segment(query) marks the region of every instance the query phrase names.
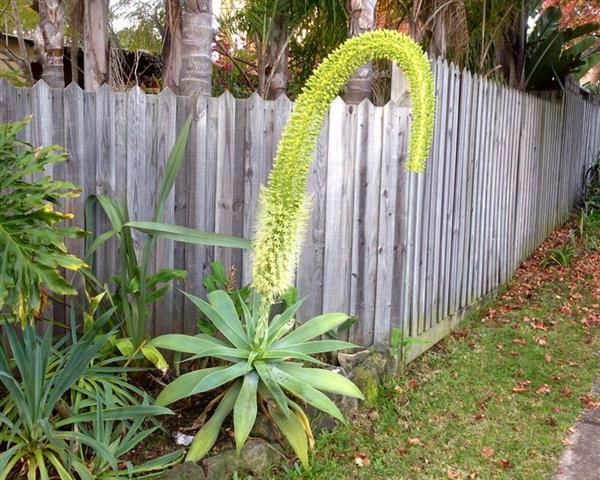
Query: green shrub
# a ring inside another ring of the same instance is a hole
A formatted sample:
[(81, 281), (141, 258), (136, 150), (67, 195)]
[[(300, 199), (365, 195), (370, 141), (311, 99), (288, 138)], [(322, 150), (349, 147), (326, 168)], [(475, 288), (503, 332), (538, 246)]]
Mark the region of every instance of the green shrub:
[[(141, 405), (134, 401), (122, 403), (112, 389), (113, 383), (102, 375), (116, 376), (119, 370), (108, 367), (96, 367), (96, 373), (90, 373), (94, 359), (107, 340), (107, 336), (98, 336), (98, 329), (91, 329), (69, 346), (64, 339), (53, 345), (51, 328), (40, 338), (32, 326), (26, 324), (21, 336), (11, 326), (6, 326), (10, 349), (6, 349), (0, 344), (0, 381), (9, 394), (0, 404), (0, 478), (49, 478), (52, 470), (62, 480), (69, 480), (77, 477), (83, 480), (94, 479), (87, 460), (99, 459), (115, 476), (119, 471), (119, 457), (122, 451), (115, 446), (128, 445), (133, 441), (126, 433), (125, 428), (148, 416), (172, 413), (164, 407), (150, 406), (146, 400)], [(107, 427), (106, 422), (120, 423), (121, 433), (106, 444), (106, 435), (96, 426)]]
[(48, 165), (67, 160), (67, 156), (61, 147), (53, 146), (36, 148), (16, 138), (18, 134), (30, 120), (29, 116), (21, 121), (0, 125), (0, 312), (7, 307), (9, 317), (19, 319), (22, 323), (34, 319), (33, 311), (38, 315), (42, 305), (42, 287), (58, 295), (73, 295), (77, 293), (62, 275), (60, 269), (78, 270), (84, 266), (83, 261), (68, 253), (64, 243), (64, 238), (78, 238), (84, 233), (78, 228), (58, 227), (60, 223), (72, 218), (72, 214), (65, 214), (55, 209), (62, 199), (79, 196), (79, 190), (70, 183), (53, 180), (48, 176), (40, 178)]
[(255, 332), (261, 312), (261, 301), (258, 295), (253, 296), (252, 305), (241, 304), (244, 310), (244, 325), (240, 320), (233, 301), (226, 292), (219, 290), (208, 294), (208, 302), (189, 294), (185, 294), (223, 335), (224, 341), (205, 334), (191, 336), (174, 334), (161, 336), (149, 342), (155, 347), (191, 354), (193, 359), (213, 357), (229, 364), (185, 373), (167, 386), (158, 396), (156, 403), (165, 406), (192, 395), (203, 393), (228, 385), (212, 417), (197, 434), (186, 459), (194, 462), (205, 455), (215, 443), (222, 423), (232, 411), (237, 449), (241, 449), (255, 422), (258, 404), (264, 402), (271, 416), (304, 464), (308, 463), (308, 443), (312, 435), (307, 417), (294, 398), (310, 404), (343, 422), (344, 418), (334, 403), (322, 391), (362, 398), (361, 392), (348, 380), (336, 373), (318, 368), (304, 368), (303, 361), (323, 366), (311, 355), (355, 347), (350, 343), (337, 340), (313, 340), (345, 322), (349, 316), (340, 313), (324, 314), (309, 320), (292, 332), (295, 313), (301, 304), (301, 300), (273, 318), (266, 341), (261, 347), (254, 344)]

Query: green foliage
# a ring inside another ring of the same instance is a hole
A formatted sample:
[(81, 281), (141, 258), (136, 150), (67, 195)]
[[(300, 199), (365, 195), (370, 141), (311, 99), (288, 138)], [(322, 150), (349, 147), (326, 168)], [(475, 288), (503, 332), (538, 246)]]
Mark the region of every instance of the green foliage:
[(189, 294), (185, 294), (211, 322), (223, 336), (223, 340), (204, 334), (194, 336), (180, 335), (165, 335), (150, 341), (152, 346), (189, 354), (195, 359), (210, 357), (222, 360), (223, 365), (189, 372), (176, 379), (161, 392), (156, 401), (158, 405), (168, 405), (187, 397), (225, 387), (218, 406), (210, 419), (197, 434), (187, 455), (187, 460), (196, 461), (210, 451), (227, 416), (232, 412), (236, 444), (239, 452), (247, 438), (256, 419), (257, 404), (266, 403), (271, 416), (305, 466), (308, 462), (308, 449), (312, 436), (307, 416), (293, 398), (303, 401), (344, 422), (344, 418), (337, 407), (322, 391), (362, 398), (361, 392), (348, 380), (333, 371), (304, 367), (302, 362), (323, 365), (311, 355), (355, 347), (351, 343), (335, 340), (312, 340), (341, 325), (348, 317), (344, 314), (336, 313), (320, 315), (306, 322), (292, 332), (295, 321), (294, 315), (302, 302), (297, 302), (282, 313), (274, 316), (264, 343), (255, 344), (255, 331), (262, 313), (261, 299), (258, 294), (253, 295), (251, 305), (242, 304), (244, 323), (240, 321), (235, 305), (227, 291), (217, 290), (208, 294), (208, 302)]
[(552, 266), (557, 266), (566, 267), (570, 265), (574, 257), (575, 253), (575, 247), (574, 241), (571, 243), (567, 243), (553, 248), (548, 250), (542, 260), (541, 265), (546, 268)]
[(71, 183), (56, 181), (47, 176), (43, 177), (46, 167), (67, 159), (65, 152), (58, 146), (34, 148), (16, 137), (29, 121), (28, 117), (21, 121), (0, 125), (0, 311), (7, 305), (12, 318), (18, 318), (22, 323), (33, 320), (33, 313), (41, 307), (41, 284), (50, 291), (60, 295), (75, 295), (76, 291), (61, 274), (60, 269), (77, 270), (84, 266), (83, 261), (68, 253), (64, 243), (64, 238), (78, 238), (84, 233), (78, 228), (59, 227), (58, 224), (72, 218), (72, 214), (64, 214), (54, 209), (62, 199), (78, 196), (79, 192)]
[[(306, 84), (302, 93), (298, 98), (288, 124), (282, 136), (273, 168), (266, 188), (261, 191), (252, 268), (253, 272), (253, 286), (262, 296), (267, 306), (291, 284), (308, 214), (308, 202), (306, 196), (306, 180), (323, 118), (330, 104), (346, 81), (359, 66), (373, 59), (393, 59), (403, 68), (408, 78), (412, 101), (413, 118), (407, 166), (410, 171), (423, 171), (428, 153), (432, 135), (435, 105), (433, 82), (430, 66), (420, 47), (408, 37), (398, 32), (378, 30), (350, 39), (323, 61)], [(258, 334), (263, 336), (265, 328), (263, 319)]]
[(558, 89), (563, 87), (566, 76), (571, 74), (579, 78), (600, 61), (600, 54), (589, 54), (598, 43), (598, 39), (595, 33), (600, 28), (599, 24), (586, 24), (572, 28), (560, 28), (561, 9), (554, 7), (549, 7), (542, 12), (527, 40), (526, 83), (526, 88), (535, 90)]
[[(131, 359), (142, 355), (162, 371), (168, 367), (167, 362), (157, 349), (148, 344), (148, 334), (146, 326), (151, 306), (165, 295), (174, 281), (186, 278), (186, 272), (182, 270), (163, 268), (153, 274), (150, 270), (150, 258), (158, 237), (205, 246), (210, 245), (237, 248), (249, 248), (250, 242), (246, 240), (175, 225), (163, 224), (165, 205), (185, 157), (185, 149), (192, 120), (191, 115), (179, 135), (170, 154), (156, 204), (152, 221), (130, 221), (126, 198), (121, 202), (106, 196), (90, 196), (86, 202), (86, 222), (92, 223), (95, 217), (95, 207), (99, 205), (111, 224), (111, 230), (98, 235), (86, 248), (86, 259), (93, 264), (93, 253), (113, 237), (117, 240), (121, 271), (104, 284), (90, 272), (85, 272), (88, 288), (94, 298), (100, 292), (104, 292), (108, 303), (113, 309), (117, 321), (123, 325), (122, 336), (113, 342), (120, 352)], [(132, 230), (137, 230), (145, 234), (142, 250), (141, 258), (138, 257)], [(94, 231), (95, 227), (91, 226), (87, 229)]]
[(390, 355), (395, 358), (400, 358), (402, 364), (404, 364), (406, 359), (406, 351), (409, 346), (429, 343), (416, 337), (405, 336), (402, 328), (393, 327), (390, 334)]
[[(95, 357), (107, 340), (107, 336), (98, 336), (98, 329), (92, 329), (68, 346), (63, 339), (53, 346), (51, 328), (40, 338), (31, 325), (25, 325), (21, 336), (11, 326), (6, 326), (10, 350), (0, 345), (0, 381), (9, 394), (1, 403), (0, 421), (0, 479), (20, 477), (49, 479), (51, 470), (62, 480), (77, 478), (84, 480), (95, 478), (114, 478), (119, 471), (119, 456), (123, 453), (116, 446), (129, 446), (134, 440), (123, 430), (132, 422), (138, 422), (148, 416), (172, 413), (167, 408), (148, 405), (147, 400), (141, 405), (132, 402), (123, 405), (113, 393), (110, 382), (101, 382), (101, 388), (88, 389), (82, 381), (89, 373)], [(106, 437), (93, 429), (107, 426), (106, 421), (113, 425), (120, 421), (121, 434), (113, 436), (113, 443), (105, 443)], [(90, 458), (102, 463), (112, 476), (94, 477), (87, 464)], [(97, 369), (96, 375), (110, 373), (110, 368)], [(71, 404), (67, 402), (68, 398), (75, 399)], [(88, 428), (90, 421), (94, 427)]]

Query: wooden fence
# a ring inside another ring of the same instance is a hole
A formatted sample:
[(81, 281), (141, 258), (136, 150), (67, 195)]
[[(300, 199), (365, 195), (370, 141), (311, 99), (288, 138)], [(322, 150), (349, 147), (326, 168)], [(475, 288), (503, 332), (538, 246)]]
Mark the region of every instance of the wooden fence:
[[(434, 143), (425, 175), (407, 174), (404, 168), (411, 110), (392, 102), (379, 108), (366, 101), (355, 107), (336, 99), (323, 126), (309, 181), (313, 204), (310, 228), (298, 268), (297, 287), (306, 300), (301, 314), (303, 318), (326, 311), (350, 312), (359, 318), (348, 334), (353, 341), (366, 345), (387, 341), (394, 326), (433, 342), (447, 334), (465, 308), (509, 279), (518, 266), (555, 227), (565, 220), (580, 197), (584, 170), (596, 160), (600, 147), (600, 109), (570, 86), (559, 101), (553, 102), (512, 90), (438, 61), (433, 63), (436, 78), (437, 108)], [(34, 114), (24, 137), (36, 145), (56, 143), (70, 151), (70, 161), (54, 166), (54, 176), (81, 184), (84, 194), (66, 206), (83, 226), (85, 196), (94, 193), (122, 196), (126, 194), (133, 219), (150, 220), (167, 157), (178, 131), (190, 112), (195, 116), (185, 162), (167, 206), (166, 221), (212, 231), (252, 237), (259, 187), (265, 183), (278, 142), (293, 104), (286, 97), (270, 103), (254, 95), (248, 99), (234, 99), (229, 93), (217, 98), (177, 97), (169, 91), (147, 96), (138, 88), (122, 94), (105, 86), (96, 92), (85, 92), (73, 84), (63, 91), (50, 89), (42, 82), (29, 89), (14, 88), (5, 82), (0, 83), (0, 122)], [(226, 266), (235, 265), (244, 283), (249, 280), (249, 254), (241, 251), (195, 247), (160, 240), (153, 261), (157, 267), (169, 266), (188, 269), (189, 277), (177, 287), (202, 296), (202, 281), (210, 261), (217, 258)], [(177, 331), (195, 332), (196, 311), (175, 289), (155, 308), (151, 328), (154, 334)], [(97, 272), (103, 279), (116, 269), (116, 250), (113, 244), (96, 255)], [(82, 255), (82, 244), (71, 244), (73, 252)]]

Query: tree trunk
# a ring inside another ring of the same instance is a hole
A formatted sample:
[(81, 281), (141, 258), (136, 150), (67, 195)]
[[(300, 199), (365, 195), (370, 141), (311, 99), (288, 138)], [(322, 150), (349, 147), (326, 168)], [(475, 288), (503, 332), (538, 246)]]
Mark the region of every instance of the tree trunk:
[(528, 14), (526, 2), (522, 1), (520, 9), (515, 14), (509, 28), (505, 29), (502, 33), (499, 45), (496, 51), (496, 58), (501, 67), (506, 81), (510, 87), (521, 90), (525, 88), (525, 63), (526, 37)]
[(71, 83), (79, 83), (80, 72), (79, 57), (79, 50), (83, 36), (84, 20), (84, 0), (69, 0), (66, 4), (66, 19), (71, 38), (70, 49), (71, 77)]
[(107, 37), (108, 17), (108, 6), (106, 0), (84, 0), (84, 85), (86, 90), (95, 90), (100, 86), (108, 81), (108, 41)]
[(18, 10), (16, 0), (11, 0), (11, 5), (13, 18), (15, 25), (15, 29), (17, 36), (20, 57), (19, 62), (27, 85), (31, 86), (33, 83), (33, 75), (29, 58), (24, 39), (22, 23), (18, 13)]
[(181, 18), (181, 10), (179, 0), (165, 0), (165, 26), (163, 40), (163, 57), (164, 61), (163, 76), (163, 83), (167, 86), (174, 92), (179, 92), (179, 80), (181, 71), (182, 45)]
[(211, 57), (213, 36), (212, 21), (212, 0), (185, 0), (181, 12), (181, 24), (182, 42), (181, 69), (179, 81), (179, 94), (184, 95), (190, 95), (195, 93), (210, 96), (212, 92), (212, 61)]
[[(348, 0), (348, 9), (349, 13), (348, 26), (348, 33), (349, 37), (356, 36), (360, 34), (374, 29), (375, 25), (375, 12), (376, 0)], [(345, 100), (349, 103), (359, 103), (366, 98), (369, 98), (371, 94), (372, 72), (372, 63), (370, 62), (357, 70), (357, 71), (347, 84), (345, 94)]]
[(39, 22), (34, 33), (35, 52), (43, 69), (42, 78), (50, 87), (57, 88), (64, 88), (64, 66), (63, 62), (64, 42), (64, 8), (62, 0), (39, 0), (38, 6)]
[(259, 79), (259, 92), (262, 97), (269, 100), (274, 100), (287, 91), (288, 77), (288, 25), (287, 16), (283, 15), (278, 15), (272, 21), (269, 36), (260, 47), (262, 53), (259, 57), (258, 61)]

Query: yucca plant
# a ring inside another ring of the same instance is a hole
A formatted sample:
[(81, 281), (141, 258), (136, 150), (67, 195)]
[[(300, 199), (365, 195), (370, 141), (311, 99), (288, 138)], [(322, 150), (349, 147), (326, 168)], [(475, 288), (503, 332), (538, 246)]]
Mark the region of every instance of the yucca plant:
[[(146, 397), (141, 404), (130, 406), (132, 414), (129, 418), (114, 419), (112, 412), (119, 411), (123, 413), (124, 409), (119, 410), (120, 404), (118, 398), (114, 396), (109, 383), (102, 393), (96, 393), (97, 404), (104, 407), (88, 415), (86, 401), (74, 405), (74, 419), (87, 419), (84, 423), (78, 423), (79, 428), (82, 432), (105, 446), (112, 456), (117, 462), (119, 469), (115, 471), (112, 464), (104, 457), (88, 447), (80, 444), (78, 448), (78, 455), (86, 460), (86, 465), (92, 477), (99, 480), (113, 480), (125, 478), (148, 478), (158, 475), (179, 461), (182, 456), (182, 450), (177, 450), (143, 462), (139, 464), (134, 464), (126, 458), (127, 453), (138, 447), (150, 436), (161, 428), (159, 423), (149, 428), (145, 427), (147, 417), (138, 413), (150, 406)], [(77, 415), (79, 408), (83, 413)]]
[(212, 417), (197, 434), (186, 459), (194, 462), (208, 453), (216, 441), (222, 423), (232, 411), (237, 449), (241, 449), (255, 422), (259, 402), (266, 405), (271, 416), (305, 466), (308, 462), (308, 446), (312, 435), (306, 414), (294, 399), (310, 404), (342, 422), (344, 418), (335, 404), (321, 391), (363, 398), (362, 394), (354, 384), (339, 374), (326, 369), (304, 367), (302, 361), (321, 366), (325, 365), (311, 355), (356, 347), (346, 341), (314, 339), (339, 326), (349, 317), (345, 314), (333, 313), (317, 316), (292, 331), (295, 321), (294, 316), (302, 302), (298, 302), (273, 318), (266, 341), (258, 346), (255, 342), (256, 329), (261, 313), (261, 298), (255, 294), (250, 306), (242, 301), (244, 324), (240, 321), (233, 301), (227, 293), (221, 290), (208, 293), (208, 302), (189, 294), (185, 294), (224, 336), (223, 340), (204, 334), (193, 336), (174, 334), (161, 336), (149, 342), (156, 347), (191, 354), (191, 359), (210, 357), (221, 360), (227, 364), (183, 374), (164, 389), (156, 399), (156, 404), (165, 406), (192, 395), (203, 393), (227, 385), (221, 396), (221, 400)]
[[(126, 196), (122, 201), (103, 195), (92, 195), (86, 201), (86, 221), (89, 230), (94, 231), (95, 208), (99, 206), (109, 220), (111, 229), (105, 232), (98, 232), (95, 238), (87, 244), (85, 259), (92, 264), (95, 251), (112, 238), (116, 238), (120, 264), (120, 271), (104, 284), (89, 271), (84, 272), (88, 288), (92, 291), (90, 296), (96, 296), (103, 290), (110, 307), (114, 307), (115, 318), (122, 324), (122, 334), (112, 341), (120, 352), (131, 359), (141, 356), (145, 357), (159, 369), (165, 370), (168, 365), (162, 354), (148, 343), (149, 337), (146, 326), (152, 305), (165, 295), (170, 288), (173, 281), (185, 279), (186, 275), (184, 270), (165, 268), (153, 273), (150, 268), (151, 255), (158, 237), (205, 246), (216, 246), (238, 248), (249, 248), (251, 244), (249, 240), (163, 223), (166, 203), (185, 158), (185, 151), (192, 120), (190, 116), (179, 133), (168, 160), (156, 203), (152, 221), (130, 221)], [(136, 248), (132, 230), (137, 230), (145, 234), (140, 256)]]
[[(287, 439), (304, 465), (308, 466), (308, 449), (312, 440), (309, 421), (299, 402), (309, 404), (344, 422), (343, 416), (325, 392), (362, 398), (361, 392), (349, 380), (327, 369), (312, 355), (355, 347), (349, 343), (337, 340), (314, 340), (348, 321), (348, 314), (332, 313), (317, 316), (292, 331), (300, 301), (271, 319), (272, 306), (292, 284), (297, 260), (309, 213), (306, 192), (307, 177), (323, 118), (331, 102), (356, 68), (372, 59), (393, 59), (405, 70), (411, 91), (413, 118), (407, 166), (409, 170), (422, 171), (428, 154), (433, 126), (435, 101), (430, 65), (419, 46), (405, 35), (390, 31), (375, 31), (350, 39), (330, 55), (316, 70), (297, 101), (281, 140), (267, 187), (261, 193), (252, 262), (252, 305), (243, 302), (243, 323), (230, 296), (224, 291), (210, 292), (207, 302), (191, 295), (186, 295), (223, 335), (224, 340), (202, 334), (194, 337), (182, 335), (165, 335), (150, 342), (153, 346), (190, 354), (191, 358), (212, 357), (226, 364), (187, 373), (168, 385), (157, 398), (157, 404), (168, 405), (185, 397), (222, 388), (214, 414), (197, 434), (187, 456), (188, 460), (197, 460), (207, 453), (216, 441), (221, 424), (232, 411), (236, 445), (239, 453), (254, 424), (259, 404), (266, 404), (270, 416)], [(317, 367), (305, 367), (306, 362)]]
[[(0, 419), (0, 480), (10, 478), (49, 479), (52, 471), (62, 480), (71, 480), (75, 478), (90, 480), (94, 478), (88, 468), (86, 459), (77, 453), (77, 447), (82, 445), (104, 460), (115, 473), (119, 470), (117, 460), (108, 446), (81, 428), (87, 422), (91, 422), (101, 414), (104, 419), (115, 421), (171, 413), (168, 408), (148, 405), (131, 405), (108, 408), (98, 396), (98, 392), (89, 392), (79, 398), (78, 408), (79, 414), (75, 414), (71, 408), (64, 400), (69, 390), (76, 389), (81, 393), (85, 393), (78, 383), (86, 374), (94, 356), (99, 352), (106, 340), (106, 336), (99, 336), (97, 330), (90, 330), (72, 345), (67, 346), (65, 341), (60, 341), (58, 345), (52, 345), (52, 333), (50, 329), (40, 338), (32, 327), (26, 324), (21, 336), (11, 326), (6, 326), (12, 358), (0, 342), (0, 380), (9, 394), (3, 401)], [(57, 349), (65, 349), (61, 354), (57, 354)]]
[(49, 291), (59, 295), (75, 295), (76, 291), (63, 276), (60, 269), (77, 270), (84, 266), (84, 262), (67, 252), (64, 242), (64, 238), (76, 238), (83, 235), (83, 230), (59, 225), (72, 218), (71, 214), (61, 212), (55, 209), (62, 199), (79, 196), (79, 191), (73, 184), (54, 180), (43, 173), (50, 164), (66, 161), (67, 155), (62, 147), (54, 146), (36, 148), (16, 137), (32, 118), (27, 117), (19, 122), (0, 124), (0, 319), (7, 313), (13, 319), (18, 318), (22, 323), (35, 319), (32, 313), (41, 314), (42, 298), (42, 285)]

